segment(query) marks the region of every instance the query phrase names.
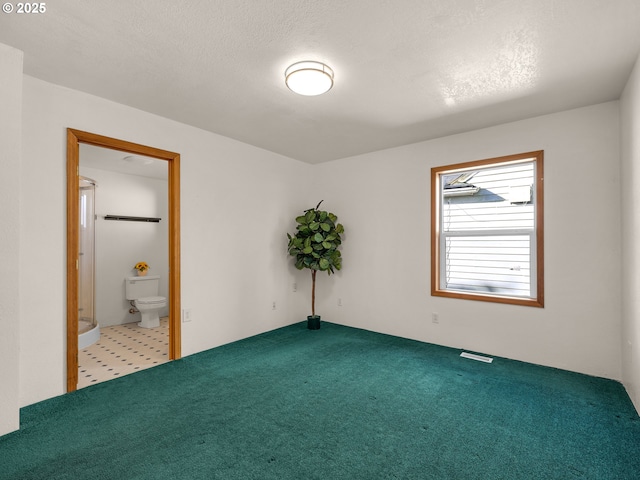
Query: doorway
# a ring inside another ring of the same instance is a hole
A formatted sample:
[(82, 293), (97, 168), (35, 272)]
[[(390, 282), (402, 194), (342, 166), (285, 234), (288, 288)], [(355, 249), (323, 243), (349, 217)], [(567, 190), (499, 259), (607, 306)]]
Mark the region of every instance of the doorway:
[(80, 143), (119, 151), (136, 155), (151, 157), (168, 162), (168, 224), (169, 272), (168, 287), (169, 307), (168, 311), (169, 345), (169, 360), (179, 359), (181, 355), (180, 316), (180, 224), (179, 209), (180, 154), (73, 129), (67, 129), (67, 392), (76, 391), (78, 383), (78, 356), (79, 302), (78, 298), (79, 278), (79, 162)]

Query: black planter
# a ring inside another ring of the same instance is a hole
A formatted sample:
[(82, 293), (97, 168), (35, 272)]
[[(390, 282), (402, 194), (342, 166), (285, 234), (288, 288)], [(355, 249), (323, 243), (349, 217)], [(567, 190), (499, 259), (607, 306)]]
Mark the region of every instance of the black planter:
[(317, 315), (315, 316), (308, 316), (307, 319), (307, 325), (308, 329), (313, 330), (315, 330), (320, 329), (321, 321), (321, 316)]

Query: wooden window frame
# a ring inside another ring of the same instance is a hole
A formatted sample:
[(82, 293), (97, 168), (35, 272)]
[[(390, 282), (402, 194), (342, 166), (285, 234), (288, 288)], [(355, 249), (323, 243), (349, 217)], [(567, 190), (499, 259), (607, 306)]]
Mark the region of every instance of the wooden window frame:
[[(431, 168), (431, 295), (433, 296), (517, 305), (537, 307), (544, 308), (544, 199), (543, 150), (531, 152), (437, 167)], [(516, 162), (521, 160), (533, 160), (535, 164), (535, 212), (536, 264), (536, 296), (531, 298), (515, 297), (476, 292), (470, 293), (455, 290), (448, 290), (440, 288), (440, 236), (441, 192), (440, 178), (443, 173), (451, 173), (496, 165)]]

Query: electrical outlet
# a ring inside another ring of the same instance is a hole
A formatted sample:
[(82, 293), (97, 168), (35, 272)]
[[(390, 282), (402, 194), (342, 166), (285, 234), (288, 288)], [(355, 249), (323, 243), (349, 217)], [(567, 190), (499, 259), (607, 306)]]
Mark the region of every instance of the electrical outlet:
[(432, 323), (435, 324), (439, 324), (439, 314), (435, 312), (432, 312)]
[(337, 304), (338, 306), (342, 306), (342, 298), (338, 298), (337, 300)]
[(276, 301), (273, 301), (272, 304), (272, 310), (276, 310)]
[(191, 322), (191, 310), (189, 309), (183, 309), (183, 313), (182, 311), (183, 317), (183, 323)]
[(297, 292), (297, 283), (294, 282), (292, 285), (292, 290), (293, 292)]

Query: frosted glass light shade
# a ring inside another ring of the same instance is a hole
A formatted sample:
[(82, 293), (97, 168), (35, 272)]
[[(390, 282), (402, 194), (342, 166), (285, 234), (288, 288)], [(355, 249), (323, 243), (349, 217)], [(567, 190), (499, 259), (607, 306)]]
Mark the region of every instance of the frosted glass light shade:
[(135, 165), (142, 165), (144, 166), (149, 165), (153, 163), (153, 159), (147, 157), (136, 155), (129, 155), (124, 157), (123, 158), (124, 161)]
[(285, 70), (285, 83), (290, 90), (301, 95), (312, 96), (323, 94), (332, 88), (333, 84), (334, 73), (332, 69), (323, 63), (311, 61), (304, 61), (293, 64)]

